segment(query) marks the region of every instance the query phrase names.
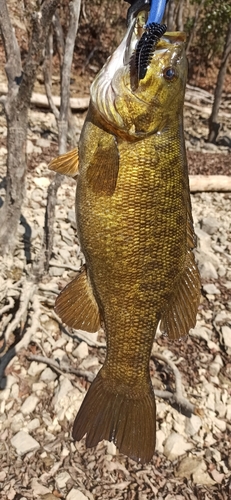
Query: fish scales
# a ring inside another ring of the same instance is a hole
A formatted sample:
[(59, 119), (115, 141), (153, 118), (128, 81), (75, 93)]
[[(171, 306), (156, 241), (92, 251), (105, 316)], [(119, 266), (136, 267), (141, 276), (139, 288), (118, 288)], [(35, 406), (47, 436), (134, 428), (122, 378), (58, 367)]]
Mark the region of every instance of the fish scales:
[(193, 229), (183, 128), (183, 104), (187, 69), (184, 48), (184, 36), (180, 33), (166, 34), (157, 44), (144, 79), (138, 82), (135, 89), (132, 84), (132, 69), (125, 61), (125, 53), (134, 42), (133, 25), (119, 47), (96, 78), (91, 88), (91, 101), (87, 117), (80, 137), (79, 148), (51, 162), (51, 168), (74, 177), (78, 175), (76, 201), (77, 230), (86, 265), (80, 274), (61, 293), (57, 301), (56, 309), (63, 321), (75, 328), (94, 332), (103, 324), (107, 339), (107, 352), (104, 364), (90, 388), (77, 415), (73, 430), (74, 439), (81, 439), (86, 433), (86, 446), (94, 446), (102, 439), (113, 440), (121, 452), (142, 463), (150, 461), (154, 452), (156, 419), (154, 394), (149, 373), (149, 361), (157, 325), (172, 338), (181, 338), (195, 325), (197, 309), (200, 297), (200, 280), (193, 253), (195, 238)]

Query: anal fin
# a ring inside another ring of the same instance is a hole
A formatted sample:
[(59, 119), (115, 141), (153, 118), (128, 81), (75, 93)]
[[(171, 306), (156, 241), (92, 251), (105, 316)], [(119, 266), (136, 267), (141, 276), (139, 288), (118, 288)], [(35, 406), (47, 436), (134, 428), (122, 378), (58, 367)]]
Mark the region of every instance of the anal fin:
[(196, 317), (201, 295), (201, 285), (199, 272), (195, 261), (195, 257), (192, 251), (188, 250), (186, 259), (185, 268), (174, 285), (174, 289), (168, 305), (163, 314), (160, 325), (160, 330), (168, 335), (172, 339), (178, 339), (187, 335), (188, 335), (190, 329), (195, 327), (196, 321)]
[(78, 149), (76, 148), (64, 154), (59, 156), (51, 161), (48, 166), (49, 169), (61, 174), (72, 177), (76, 177), (78, 173), (79, 163)]
[(88, 279), (85, 266), (83, 271), (63, 289), (56, 300), (55, 311), (60, 317), (64, 323), (75, 329), (80, 329), (91, 333), (98, 331), (101, 325), (100, 322), (100, 315), (97, 303), (94, 296), (90, 283)]

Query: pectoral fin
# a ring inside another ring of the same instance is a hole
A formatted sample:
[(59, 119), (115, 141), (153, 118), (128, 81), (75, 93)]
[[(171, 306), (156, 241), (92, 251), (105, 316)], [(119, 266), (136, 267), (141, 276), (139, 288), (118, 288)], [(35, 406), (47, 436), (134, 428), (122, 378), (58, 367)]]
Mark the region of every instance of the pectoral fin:
[(114, 136), (108, 134), (104, 137), (101, 137), (97, 148), (94, 154), (90, 164), (87, 171), (87, 179), (93, 191), (101, 195), (113, 195), (116, 185), (119, 169), (119, 155), (117, 145)]
[(78, 149), (76, 148), (67, 153), (63, 154), (52, 160), (48, 166), (49, 169), (52, 170), (56, 171), (58, 173), (72, 177), (76, 177), (78, 173), (79, 163)]
[(55, 307), (55, 311), (60, 317), (64, 323), (75, 329), (80, 329), (91, 333), (98, 331), (100, 327), (100, 316), (98, 307), (90, 284), (87, 275), (85, 267), (84, 270), (62, 290), (56, 301)]

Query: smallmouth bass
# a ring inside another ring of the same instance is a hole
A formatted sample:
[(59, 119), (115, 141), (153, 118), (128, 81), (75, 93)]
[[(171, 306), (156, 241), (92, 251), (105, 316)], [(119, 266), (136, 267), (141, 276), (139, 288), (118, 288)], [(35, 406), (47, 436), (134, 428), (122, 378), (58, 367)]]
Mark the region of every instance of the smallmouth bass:
[(56, 311), (64, 322), (72, 328), (95, 332), (103, 323), (107, 340), (107, 352), (104, 364), (90, 388), (75, 419), (72, 438), (79, 441), (86, 433), (86, 447), (93, 447), (103, 439), (113, 441), (121, 452), (142, 463), (150, 461), (154, 453), (156, 416), (154, 393), (149, 374), (149, 361), (155, 333), (159, 322), (161, 330), (174, 340), (183, 337), (195, 326), (197, 310), (200, 298), (200, 280), (194, 257), (195, 237), (193, 227), (183, 129), (183, 106), (187, 72), (183, 33), (167, 33), (157, 42), (143, 78), (139, 78), (131, 58), (142, 30), (142, 11), (131, 24), (123, 41), (98, 74), (91, 87), (91, 99), (87, 116), (81, 135), (78, 148), (52, 161), (49, 168), (77, 178), (76, 211), (78, 235), (86, 263), (80, 274), (61, 292), (56, 303)]

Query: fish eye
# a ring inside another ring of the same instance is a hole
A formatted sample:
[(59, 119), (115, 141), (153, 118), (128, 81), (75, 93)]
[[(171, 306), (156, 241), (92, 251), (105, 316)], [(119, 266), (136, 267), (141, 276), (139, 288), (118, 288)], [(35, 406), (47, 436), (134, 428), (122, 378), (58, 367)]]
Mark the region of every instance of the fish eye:
[(168, 67), (164, 69), (163, 74), (164, 78), (168, 81), (172, 81), (177, 75), (175, 69), (172, 67)]

